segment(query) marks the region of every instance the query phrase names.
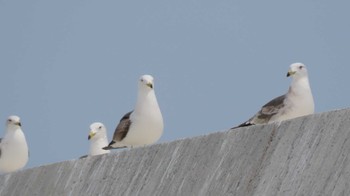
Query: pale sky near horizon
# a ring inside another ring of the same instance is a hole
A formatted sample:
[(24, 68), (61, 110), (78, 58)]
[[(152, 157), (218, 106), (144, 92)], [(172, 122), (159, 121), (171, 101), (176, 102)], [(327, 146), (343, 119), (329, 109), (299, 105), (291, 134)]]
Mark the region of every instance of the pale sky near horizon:
[(257, 2), (223, 0), (219, 1), (196, 0), (184, 1), (92, 1), (0, 0), (0, 87), (1, 91), (0, 108), (1, 137), (4, 135), (6, 117), (13, 114), (20, 116), (30, 149), (31, 156), (26, 168), (77, 158), (87, 153), (89, 144), (87, 138), (90, 124), (99, 121), (105, 124), (110, 139), (119, 120), (125, 113), (133, 109), (136, 99), (138, 78), (145, 73), (155, 77), (155, 89), (165, 122), (165, 131), (159, 143), (226, 130), (246, 120), (257, 112), (263, 104), (287, 91), (290, 81), (286, 74), (291, 63), (301, 62), (307, 65), (317, 113), (349, 107), (350, 94), (349, 89), (350, 14), (349, 9), (350, 1), (305, 1), (299, 0), (291, 2), (271, 1)]

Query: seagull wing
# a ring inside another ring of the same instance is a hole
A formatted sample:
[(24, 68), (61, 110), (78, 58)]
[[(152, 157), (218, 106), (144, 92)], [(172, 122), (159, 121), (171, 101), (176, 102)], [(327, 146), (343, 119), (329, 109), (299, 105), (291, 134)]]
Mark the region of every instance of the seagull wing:
[(129, 112), (123, 116), (115, 130), (113, 137), (113, 141), (120, 141), (125, 138), (129, 130), (129, 128), (131, 124), (130, 116), (133, 111), (132, 111), (130, 112)]
[(286, 98), (286, 94), (284, 95), (277, 97), (266, 104), (262, 107), (260, 111), (247, 121), (234, 128), (243, 127), (258, 124), (263, 124), (268, 123), (273, 116), (280, 112), (281, 108), (282, 108), (285, 106), (284, 102)]

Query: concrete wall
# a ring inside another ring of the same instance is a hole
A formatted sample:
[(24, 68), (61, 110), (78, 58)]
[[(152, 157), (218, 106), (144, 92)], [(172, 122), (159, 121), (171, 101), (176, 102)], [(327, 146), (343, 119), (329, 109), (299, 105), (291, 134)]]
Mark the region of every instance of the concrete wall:
[(307, 196), (326, 195), (350, 195), (350, 109), (318, 114), (276, 124), (243, 128), (192, 138), (147, 147), (121, 151), (107, 155), (97, 156), (79, 160), (73, 160), (25, 170), (10, 174), (0, 176), (0, 195), (10, 196), (37, 195), (158, 195), (242, 195), (246, 196), (253, 195), (303, 195)]

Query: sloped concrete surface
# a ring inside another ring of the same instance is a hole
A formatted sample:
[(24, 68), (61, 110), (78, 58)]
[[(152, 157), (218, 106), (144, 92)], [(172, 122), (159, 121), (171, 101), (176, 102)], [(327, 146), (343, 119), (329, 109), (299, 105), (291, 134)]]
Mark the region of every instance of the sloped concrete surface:
[(140, 195), (163, 195), (237, 195), (248, 196), (297, 195), (314, 196), (323, 195), (346, 196), (350, 195), (350, 110), (346, 109), (308, 116), (276, 124), (256, 126), (215, 133), (208, 135), (140, 148), (116, 152), (108, 155), (97, 156), (79, 160), (74, 160), (38, 167), (0, 176), (0, 195), (12, 196), (35, 195)]

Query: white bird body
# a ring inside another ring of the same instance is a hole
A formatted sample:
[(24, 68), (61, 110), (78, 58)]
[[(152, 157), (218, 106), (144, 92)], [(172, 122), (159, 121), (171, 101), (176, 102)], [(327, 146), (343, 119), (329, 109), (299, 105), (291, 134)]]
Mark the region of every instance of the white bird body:
[(135, 109), (131, 114), (130, 118), (132, 123), (130, 126), (129, 132), (121, 143), (123, 145), (130, 147), (134, 147), (147, 145), (152, 144), (159, 140), (163, 132), (163, 120), (161, 112), (159, 108), (155, 94), (153, 90), (145, 93), (144, 91), (139, 92), (139, 95)]
[[(302, 116), (309, 115), (314, 113), (314, 101), (312, 93), (310, 88), (309, 81), (307, 77), (302, 77), (304, 78), (293, 79), (291, 86), (289, 89), (288, 94), (286, 97), (285, 104), (287, 107), (279, 112), (285, 115), (276, 116), (278, 115), (276, 115), (271, 118), (269, 122), (270, 123), (277, 121), (282, 121)], [(289, 98), (293, 96), (293, 99)], [(303, 100), (301, 101), (295, 101), (297, 100)], [(288, 112), (285, 111), (287, 110)]]
[(288, 72), (287, 77), (291, 76), (292, 80), (291, 84), (287, 93), (272, 100), (263, 106), (260, 111), (247, 121), (237, 127), (251, 126), (250, 125), (271, 123), (274, 122), (278, 122), (291, 119), (302, 116), (309, 115), (314, 113), (314, 102), (313, 97), (310, 86), (308, 77), (308, 73), (305, 65), (301, 63), (295, 63), (290, 65), (290, 68)]
[(15, 116), (10, 116), (7, 122), (7, 129), (4, 138), (2, 138), (0, 145), (1, 154), (0, 157), (0, 172), (6, 173), (15, 171), (20, 169), (24, 167), (28, 161), (29, 157), (29, 153), (27, 144), (25, 136), (21, 129), (19, 117)]
[(120, 121), (115, 131), (112, 142), (105, 149), (115, 148), (130, 147), (136, 147), (148, 145), (152, 144), (158, 141), (162, 135), (164, 126), (163, 119), (157, 100), (154, 90), (153, 77), (149, 75), (143, 75), (140, 79), (138, 87), (138, 95), (136, 103), (135, 108), (132, 112), (127, 113)]
[(111, 151), (102, 149), (104, 147), (108, 145), (107, 132), (105, 126), (101, 123), (97, 122), (90, 125), (90, 131), (88, 139), (90, 140), (90, 143), (89, 156), (93, 156), (103, 154), (109, 153)]

